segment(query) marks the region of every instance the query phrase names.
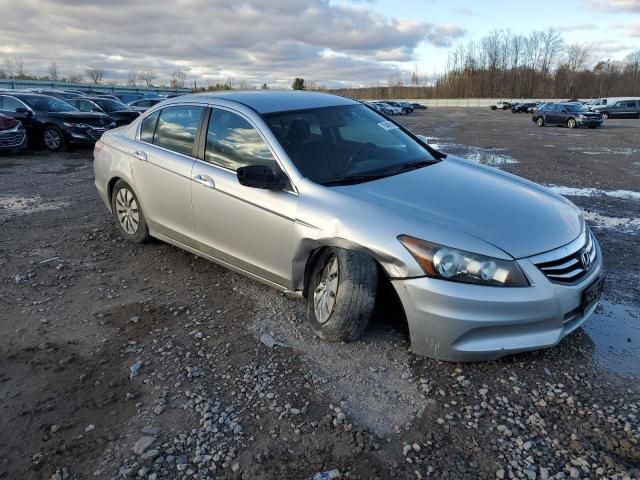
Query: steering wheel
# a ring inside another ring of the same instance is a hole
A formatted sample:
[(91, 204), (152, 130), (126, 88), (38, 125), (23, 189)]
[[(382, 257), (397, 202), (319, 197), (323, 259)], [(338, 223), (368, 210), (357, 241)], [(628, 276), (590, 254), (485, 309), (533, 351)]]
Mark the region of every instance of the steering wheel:
[(360, 148), (353, 153), (348, 157), (346, 166), (345, 171), (347, 171), (351, 168), (353, 164), (358, 162), (364, 159), (364, 154), (377, 150), (379, 147), (371, 142), (367, 142)]

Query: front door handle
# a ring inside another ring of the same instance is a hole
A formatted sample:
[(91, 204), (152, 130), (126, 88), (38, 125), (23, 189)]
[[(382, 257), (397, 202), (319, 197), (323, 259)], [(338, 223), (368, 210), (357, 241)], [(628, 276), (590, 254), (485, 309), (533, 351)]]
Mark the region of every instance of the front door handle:
[(209, 188), (215, 189), (215, 184), (212, 178), (207, 175), (198, 174), (193, 177), (193, 180)]
[(138, 159), (142, 161), (147, 161), (147, 157), (146, 152), (145, 152), (142, 150), (137, 150), (133, 152), (133, 156)]

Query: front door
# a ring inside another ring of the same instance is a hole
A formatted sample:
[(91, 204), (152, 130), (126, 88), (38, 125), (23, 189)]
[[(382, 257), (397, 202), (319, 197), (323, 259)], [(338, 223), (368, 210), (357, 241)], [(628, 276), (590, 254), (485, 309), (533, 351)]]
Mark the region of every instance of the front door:
[(279, 168), (273, 153), (254, 125), (238, 112), (214, 107), (207, 126), (205, 148), (201, 159), (194, 164), (192, 175), (192, 191), (194, 218), (198, 248), (203, 252), (241, 270), (274, 284), (291, 289), (293, 239), (298, 196), (291, 188), (281, 191), (272, 191), (242, 186), (235, 175), (238, 167), (252, 165), (267, 165), (273, 168)]
[(205, 108), (201, 106), (180, 105), (167, 107), (148, 116), (141, 123), (140, 140), (134, 144), (130, 162), (136, 191), (150, 226), (155, 232), (187, 246), (196, 247), (195, 235), (191, 202), (191, 173), (195, 161), (194, 157), (195, 139)]

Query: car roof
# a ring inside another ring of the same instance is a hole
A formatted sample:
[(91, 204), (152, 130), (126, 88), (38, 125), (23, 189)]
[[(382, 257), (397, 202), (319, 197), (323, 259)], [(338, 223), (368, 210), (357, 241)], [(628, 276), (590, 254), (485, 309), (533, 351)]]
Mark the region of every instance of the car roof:
[(214, 101), (218, 99), (234, 102), (244, 105), (262, 114), (295, 110), (303, 110), (331, 106), (356, 105), (360, 103), (344, 97), (318, 92), (294, 91), (230, 91), (184, 95), (167, 100), (167, 104), (176, 103), (182, 103), (196, 100), (200, 102), (209, 100)]

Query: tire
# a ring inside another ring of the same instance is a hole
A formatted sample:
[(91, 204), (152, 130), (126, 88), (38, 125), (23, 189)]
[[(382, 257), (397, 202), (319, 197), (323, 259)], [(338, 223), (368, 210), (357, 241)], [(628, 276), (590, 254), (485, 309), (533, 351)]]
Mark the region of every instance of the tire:
[(570, 118), (566, 121), (566, 126), (571, 129), (575, 128), (577, 125), (576, 119)]
[(543, 117), (539, 117), (536, 119), (536, 123), (538, 127), (544, 127), (545, 123)]
[(602, 112), (602, 116), (604, 120), (609, 119), (609, 113), (607, 112)]
[(489, 107), (491, 108), (490, 109), (495, 111), (496, 109), (497, 111), (497, 106), (493, 105)]
[(62, 131), (58, 127), (54, 126), (47, 126), (43, 132), (43, 143), (47, 149), (54, 152), (58, 152), (66, 150), (67, 146), (67, 142)]
[(124, 180), (118, 180), (114, 186), (111, 197), (112, 213), (117, 227), (124, 239), (133, 243), (143, 243), (150, 238), (148, 227), (143, 213), (136, 195), (132, 188)]
[(359, 338), (365, 330), (374, 308), (378, 279), (377, 265), (373, 259), (363, 253), (339, 248), (330, 248), (322, 251), (314, 263), (309, 280), (307, 314), (310, 326), (315, 335), (322, 339), (330, 341), (353, 341)]

